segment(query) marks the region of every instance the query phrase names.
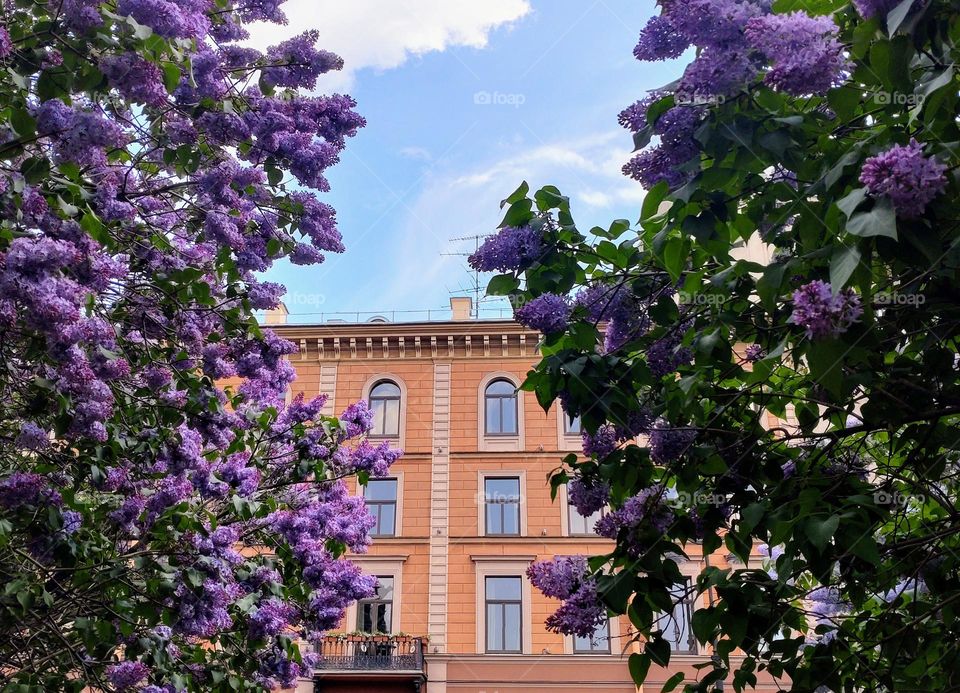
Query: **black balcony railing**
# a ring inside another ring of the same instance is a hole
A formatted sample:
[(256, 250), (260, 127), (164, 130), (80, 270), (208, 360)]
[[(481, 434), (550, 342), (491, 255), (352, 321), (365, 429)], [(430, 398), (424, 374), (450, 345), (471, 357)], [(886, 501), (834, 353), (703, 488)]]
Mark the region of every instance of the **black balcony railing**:
[(320, 658), (316, 666), (318, 672), (328, 671), (389, 672), (413, 672), (422, 673), (424, 668), (423, 652), (424, 644), (421, 638), (379, 637), (375, 636), (363, 637), (349, 636), (345, 638), (325, 638), (319, 643), (318, 650)]

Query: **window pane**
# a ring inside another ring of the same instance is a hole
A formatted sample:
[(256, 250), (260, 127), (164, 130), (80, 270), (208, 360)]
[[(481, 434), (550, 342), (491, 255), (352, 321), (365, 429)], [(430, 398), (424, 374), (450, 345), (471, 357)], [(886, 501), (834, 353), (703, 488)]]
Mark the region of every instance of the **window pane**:
[(384, 633), (390, 633), (392, 629), (392, 603), (377, 604), (377, 624), (376, 631)]
[(496, 380), (487, 386), (486, 391), (486, 395), (499, 395), (514, 396), (516, 392), (516, 389), (514, 385), (508, 381), (504, 380)]
[(570, 535), (594, 535), (596, 523), (603, 517), (603, 510), (599, 510), (587, 517), (580, 514), (573, 505), (567, 507), (569, 511)]
[(383, 381), (374, 386), (370, 393), (371, 398), (380, 397), (400, 397), (401, 393), (400, 388), (394, 383), (387, 381)]
[(521, 609), (520, 604), (506, 604), (504, 608), (505, 635), (504, 650), (511, 651), (519, 651), (521, 648), (520, 644), (521, 634)]
[(574, 652), (609, 652), (609, 625), (608, 621), (604, 621), (590, 637), (574, 636)]
[(380, 501), (396, 501), (397, 495), (397, 479), (370, 479), (367, 484), (364, 491), (364, 497), (369, 500)]
[(498, 398), (488, 398), (486, 401), (486, 416), (485, 420), (487, 433), (501, 433), (500, 402)]
[(518, 478), (514, 477), (510, 478), (485, 478), (485, 490), (488, 502), (506, 502), (519, 500), (520, 492), (520, 482)]
[(695, 644), (692, 637), (690, 622), (692, 614), (692, 595), (687, 593), (691, 585), (687, 580), (684, 584), (671, 586), (671, 591), (674, 600), (683, 599), (680, 603), (676, 605), (670, 614), (661, 614), (656, 626), (663, 632), (664, 639), (671, 643), (673, 651), (688, 652), (695, 651)]
[(517, 423), (516, 398), (507, 399), (502, 397), (499, 401), (501, 406), (501, 418), (502, 420), (501, 433), (517, 433)]
[(400, 400), (390, 400), (384, 402), (383, 427), (383, 435), (399, 435), (400, 425)]
[(566, 432), (573, 434), (581, 434), (581, 421), (580, 417), (572, 417), (565, 415)]
[(487, 611), (486, 623), (487, 635), (487, 649), (491, 651), (503, 650), (503, 634), (502, 605), (498, 604), (487, 604)]
[(380, 511), (377, 525), (374, 529), (374, 533), (383, 536), (393, 536), (395, 533), (395, 514), (396, 506), (393, 504), (384, 504), (380, 506)]
[(499, 534), (503, 532), (501, 517), (501, 505), (493, 504), (488, 503), (485, 508), (486, 523), (485, 526), (485, 533), (490, 534)]
[(503, 523), (502, 534), (520, 534), (519, 515), (519, 503), (509, 503), (502, 506), (503, 514)]
[(509, 577), (490, 577), (486, 578), (486, 598), (489, 600), (521, 600), (521, 579), (518, 577), (511, 576)]
[(378, 576), (377, 599), (383, 601), (392, 601), (393, 597), (394, 583), (394, 577)]
[(373, 421), (371, 430), (371, 434), (376, 435), (382, 435), (384, 427), (384, 408), (385, 402), (381, 400), (372, 399), (370, 403), (371, 411), (373, 415)]
[(359, 631), (367, 633), (372, 632), (372, 613), (373, 605), (369, 603), (360, 603), (358, 606), (358, 622), (357, 627)]

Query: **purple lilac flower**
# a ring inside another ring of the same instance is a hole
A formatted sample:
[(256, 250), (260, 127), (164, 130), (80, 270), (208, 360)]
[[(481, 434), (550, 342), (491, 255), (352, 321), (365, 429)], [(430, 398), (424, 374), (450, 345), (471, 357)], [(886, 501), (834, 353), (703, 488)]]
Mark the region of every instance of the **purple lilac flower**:
[(721, 48), (710, 46), (705, 48), (685, 69), (677, 89), (678, 98), (689, 103), (714, 103), (742, 91), (757, 75), (759, 69), (756, 60), (745, 47), (739, 48)]
[(695, 145), (680, 149), (657, 147), (640, 152), (622, 167), (623, 174), (638, 181), (648, 190), (661, 181), (665, 181), (670, 189), (676, 189), (688, 182), (692, 177), (692, 173), (679, 168), (693, 159), (697, 153), (698, 149)]
[(668, 335), (652, 343), (646, 353), (647, 363), (653, 376), (659, 378), (676, 372), (679, 366), (690, 362), (694, 353), (688, 348), (680, 345), (685, 330), (682, 325), (680, 328), (672, 330)]
[(78, 531), (82, 524), (82, 517), (79, 512), (71, 510), (66, 510), (61, 513), (62, 526), (62, 530), (65, 535), (70, 535)]
[(869, 19), (875, 16), (879, 16), (885, 18), (889, 12), (899, 4), (900, 0), (853, 0), (853, 3), (857, 10), (864, 19)]
[(292, 689), (301, 673), (300, 665), (289, 658), (285, 649), (275, 646), (260, 655), (258, 677), (261, 683), (266, 687), (272, 689), (279, 687)]
[(16, 442), (19, 447), (29, 450), (36, 451), (40, 451), (50, 446), (50, 440), (48, 434), (43, 428), (32, 422), (25, 422), (22, 426)]
[(807, 337), (811, 339), (819, 339), (838, 336), (845, 332), (863, 313), (859, 297), (850, 289), (846, 289), (834, 295), (830, 284), (819, 280), (814, 280), (794, 291), (792, 299), (794, 309), (787, 322), (804, 328)]
[(167, 0), (119, 0), (116, 10), (118, 14), (131, 16), (139, 23), (150, 27), (155, 33), (168, 38), (197, 38), (209, 33), (210, 24), (206, 11), (210, 5), (203, 0), (178, 0), (174, 2)]
[(606, 482), (598, 480), (585, 480), (581, 477), (577, 477), (570, 481), (567, 490), (568, 500), (581, 516), (588, 517), (600, 510), (607, 504), (610, 492), (610, 486)]
[(891, 200), (898, 215), (908, 219), (921, 216), (929, 203), (944, 191), (947, 185), (946, 166), (933, 157), (924, 156), (922, 145), (912, 138), (907, 146), (896, 145), (888, 150), (866, 160), (862, 169), (860, 180), (867, 188), (870, 194), (876, 197), (885, 196)]
[(587, 577), (588, 571), (587, 559), (583, 555), (557, 557), (551, 560), (536, 562), (528, 567), (527, 574), (532, 584), (546, 596), (559, 599), (568, 599), (579, 587)]
[(895, 602), (900, 596), (905, 595), (911, 599), (915, 599), (916, 595), (920, 595), (929, 593), (929, 589), (922, 578), (907, 578), (902, 580), (893, 588), (889, 590), (881, 597), (885, 602), (890, 603)]
[(369, 433), (373, 425), (373, 414), (366, 401), (361, 400), (347, 407), (339, 418), (342, 426), (344, 427), (347, 438), (352, 438)]
[(690, 44), (690, 40), (678, 28), (671, 14), (664, 14), (650, 18), (641, 33), (639, 40), (633, 52), (637, 60), (644, 61), (657, 61), (678, 58)]
[(607, 610), (598, 594), (595, 581), (586, 579), (581, 585), (545, 622), (547, 629), (553, 632), (589, 637), (595, 633), (598, 626), (607, 618)]
[(252, 639), (261, 639), (270, 638), (281, 633), (296, 621), (298, 616), (297, 609), (292, 605), (276, 597), (272, 597), (262, 602), (250, 617), (249, 632)]
[(99, 10), (100, 0), (62, 0), (61, 7), (64, 18), (68, 25), (80, 34), (84, 34), (101, 25), (103, 20)]
[(126, 53), (121, 55), (108, 55), (101, 59), (99, 68), (114, 87), (125, 97), (135, 102), (151, 106), (160, 106), (168, 101), (168, 93), (164, 84), (163, 74), (158, 66), (133, 53)]
[(623, 534), (623, 544), (629, 554), (636, 556), (641, 555), (646, 549), (643, 536), (651, 531), (662, 534), (666, 533), (675, 520), (674, 511), (664, 503), (665, 492), (664, 487), (658, 484), (643, 490), (636, 495), (626, 500), (620, 508), (602, 517), (596, 524), (595, 531), (601, 536), (616, 540)]
[(766, 353), (762, 346), (758, 344), (750, 344), (745, 351), (745, 360), (751, 363), (756, 363), (765, 357)]
[(6, 58), (8, 56), (13, 52), (13, 44), (9, 33), (5, 27), (0, 27), (0, 59)]
[(21, 472), (14, 472), (0, 483), (0, 506), (11, 509), (15, 509), (23, 506), (36, 506), (49, 504), (59, 506), (62, 502), (59, 492), (51, 488), (49, 479), (38, 474)]
[(471, 267), (479, 271), (514, 271), (524, 269), (539, 259), (545, 249), (544, 240), (540, 232), (528, 226), (522, 227), (505, 227), (496, 234), (487, 238), (477, 251), (468, 257), (468, 261)]
[(571, 307), (568, 298), (550, 293), (546, 293), (534, 299), (515, 311), (515, 317), (518, 322), (532, 329), (548, 334), (563, 332), (567, 327), (571, 312)]
[(696, 430), (688, 427), (675, 427), (662, 418), (656, 421), (651, 431), (649, 442), (651, 459), (657, 464), (668, 464), (677, 460), (688, 451), (690, 446), (696, 438), (697, 434)]
[(340, 70), (343, 66), (343, 59), (331, 52), (315, 49), (320, 33), (315, 30), (310, 30), (268, 49), (267, 56), (269, 66), (263, 69), (263, 78), (270, 84), (287, 87), (313, 89), (319, 76), (332, 70)]
[(812, 17), (802, 10), (788, 14), (771, 14), (751, 19), (745, 29), (746, 40), (773, 64), (763, 80), (773, 88), (798, 96), (825, 93), (842, 82), (849, 69), (849, 63), (843, 55), (843, 48), (837, 37), (837, 26), (830, 17)]
[(134, 688), (150, 675), (150, 668), (141, 662), (137, 661), (125, 661), (107, 667), (106, 671), (107, 677), (116, 690), (121, 691), (129, 690)]
[(648, 125), (647, 112), (652, 104), (665, 97), (667, 93), (660, 90), (649, 91), (647, 96), (631, 105), (620, 113), (618, 117), (618, 121), (621, 126), (633, 132), (638, 132)]
[(583, 448), (583, 453), (588, 456), (595, 456), (599, 459), (603, 459), (612, 453), (617, 448), (618, 442), (616, 431), (614, 426), (610, 424), (604, 424), (598, 428), (595, 433), (583, 432), (582, 436)]

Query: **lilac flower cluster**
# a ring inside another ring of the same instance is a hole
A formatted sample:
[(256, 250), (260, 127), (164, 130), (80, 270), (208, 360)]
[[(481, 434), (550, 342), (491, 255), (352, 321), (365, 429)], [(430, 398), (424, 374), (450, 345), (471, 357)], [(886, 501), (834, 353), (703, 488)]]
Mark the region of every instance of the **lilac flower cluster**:
[(598, 459), (603, 459), (614, 451), (619, 444), (627, 442), (640, 435), (648, 433), (653, 420), (649, 411), (645, 409), (629, 412), (618, 422), (601, 425), (595, 433), (584, 431), (582, 437), (584, 454), (588, 456), (594, 456)]
[(569, 503), (583, 516), (588, 517), (605, 507), (609, 499), (610, 487), (606, 482), (595, 480), (588, 480), (578, 476), (569, 482), (567, 489)]
[(5, 27), (0, 27), (0, 59), (8, 57), (13, 51), (13, 44), (8, 31)]
[(311, 30), (268, 49), (267, 56), (270, 65), (263, 70), (263, 78), (272, 85), (287, 87), (313, 89), (319, 76), (332, 70), (340, 70), (344, 64), (340, 57), (330, 52), (316, 49), (315, 45), (319, 36), (319, 32)]
[(116, 690), (121, 691), (127, 691), (135, 688), (145, 679), (150, 675), (150, 668), (141, 662), (137, 661), (125, 661), (117, 664), (111, 665), (107, 668), (107, 677)]
[(765, 357), (766, 353), (762, 346), (758, 344), (751, 344), (745, 349), (744, 356), (747, 362), (751, 363), (755, 363), (761, 360)]
[(830, 17), (813, 17), (801, 11), (783, 15), (767, 15), (751, 19), (744, 28), (747, 42), (771, 63), (771, 67), (764, 76), (764, 81), (773, 88), (795, 95), (821, 94), (843, 82), (849, 71), (849, 62), (843, 55), (843, 48), (837, 37), (837, 26)]
[(857, 10), (864, 19), (869, 19), (878, 16), (883, 18), (899, 4), (900, 0), (853, 0), (853, 3)]
[(890, 199), (898, 215), (908, 219), (921, 216), (929, 203), (944, 191), (947, 185), (946, 166), (933, 157), (923, 155), (923, 146), (912, 138), (908, 146), (895, 145), (889, 149), (865, 160), (859, 181), (864, 184), (871, 195)]
[[(699, 148), (693, 135), (704, 116), (702, 105), (720, 103), (742, 91), (762, 73), (769, 87), (795, 95), (822, 94), (845, 79), (848, 65), (837, 37), (837, 27), (830, 18), (810, 16), (804, 12), (774, 15), (769, 0), (691, 0), (687, 2), (663, 3), (661, 14), (650, 19), (642, 31), (633, 54), (640, 61), (659, 61), (678, 57), (691, 46), (697, 49), (696, 57), (688, 64), (673, 93), (674, 107), (663, 112), (652, 125), (654, 134), (660, 135), (660, 143), (637, 154), (623, 168), (623, 173), (649, 188), (663, 181), (671, 188), (677, 188), (689, 181), (696, 172)], [(657, 92), (620, 113), (620, 123), (636, 133), (648, 124), (647, 113), (652, 103), (670, 94)]]
[(677, 427), (672, 425), (662, 417), (656, 421), (651, 429), (649, 442), (651, 459), (657, 464), (665, 465), (677, 460), (688, 451), (697, 436), (696, 430), (688, 427)]
[(539, 259), (546, 249), (545, 242), (541, 232), (529, 226), (522, 227), (505, 227), (496, 234), (487, 238), (484, 242), (468, 259), (470, 266), (476, 270), (484, 272), (496, 271), (507, 272), (525, 269)]
[(850, 289), (846, 289), (835, 295), (830, 284), (819, 280), (813, 280), (795, 291), (792, 298), (793, 311), (787, 322), (804, 328), (807, 338), (814, 339), (821, 339), (838, 336), (846, 331), (863, 313), (859, 297)]
[(100, 69), (115, 88), (130, 101), (151, 106), (160, 106), (167, 102), (168, 93), (165, 87), (161, 70), (154, 64), (133, 53), (119, 55), (107, 55), (100, 62)]
[(684, 322), (669, 331), (667, 335), (653, 342), (647, 350), (646, 354), (647, 364), (655, 378), (659, 378), (676, 372), (681, 365), (689, 363), (693, 357), (692, 349), (681, 345), (684, 334), (689, 328), (689, 322)]
[(249, 631), (251, 638), (256, 639), (270, 638), (281, 633), (299, 620), (298, 610), (292, 605), (274, 597), (262, 601), (254, 613), (250, 616)]
[(515, 311), (515, 319), (522, 324), (545, 334), (551, 334), (564, 331), (567, 327), (570, 318), (571, 310), (569, 300), (565, 297), (550, 293), (546, 293), (527, 303)]
[(646, 537), (652, 533), (665, 534), (676, 519), (674, 512), (665, 502), (665, 489), (660, 485), (654, 485), (627, 499), (620, 508), (604, 516), (598, 521), (595, 529), (599, 535), (618, 541), (630, 555), (637, 556), (642, 555), (648, 545)]
[(534, 563), (527, 569), (527, 574), (532, 584), (546, 596), (563, 600), (563, 604), (546, 620), (546, 627), (550, 631), (587, 637), (593, 634), (598, 626), (606, 617), (606, 609), (597, 592), (595, 580), (589, 576), (586, 558), (582, 556), (572, 556)]

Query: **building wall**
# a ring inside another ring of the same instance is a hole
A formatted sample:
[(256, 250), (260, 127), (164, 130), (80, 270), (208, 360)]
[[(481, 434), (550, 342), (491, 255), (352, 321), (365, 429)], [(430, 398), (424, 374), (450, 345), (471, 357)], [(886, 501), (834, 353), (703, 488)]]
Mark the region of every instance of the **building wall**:
[[(575, 690), (589, 684), (605, 691), (634, 691), (624, 656), (634, 649), (629, 622), (623, 617), (612, 624), (610, 654), (573, 654), (572, 639), (546, 631), (544, 621), (560, 604), (539, 594), (523, 576), (523, 654), (485, 654), (482, 594), (478, 594), (484, 575), (523, 574), (530, 562), (563, 555), (604, 553), (611, 543), (599, 537), (569, 536), (564, 493), (552, 502), (547, 476), (570, 450), (579, 450), (579, 437), (564, 434), (559, 409), (543, 412), (532, 393), (520, 391), (521, 426), (517, 440), (490, 439), (482, 434), (482, 387), (494, 375), (504, 375), (519, 384), (537, 360), (537, 335), (510, 321), (469, 321), (451, 323), (280, 326), (278, 332), (300, 345), (301, 353), (290, 358), (299, 375), (293, 389), (307, 397), (332, 391), (325, 412), (335, 414), (363, 397), (378, 378), (389, 378), (401, 386), (403, 419), (400, 445), (406, 453), (392, 469), (399, 481), (400, 534), (376, 539), (368, 554), (354, 557), (369, 573), (397, 575), (399, 592), (394, 605), (394, 630), (430, 638), (427, 654), (428, 693), (552, 690)], [(483, 474), (508, 472), (522, 477), (521, 536), (485, 537), (482, 527)], [(668, 672), (651, 672), (651, 679), (664, 681), (679, 667), (689, 668), (704, 657), (678, 654)], [(698, 573), (702, 563), (693, 546), (691, 562), (682, 568), (691, 574)], [(356, 612), (350, 609), (341, 630), (355, 631)]]

